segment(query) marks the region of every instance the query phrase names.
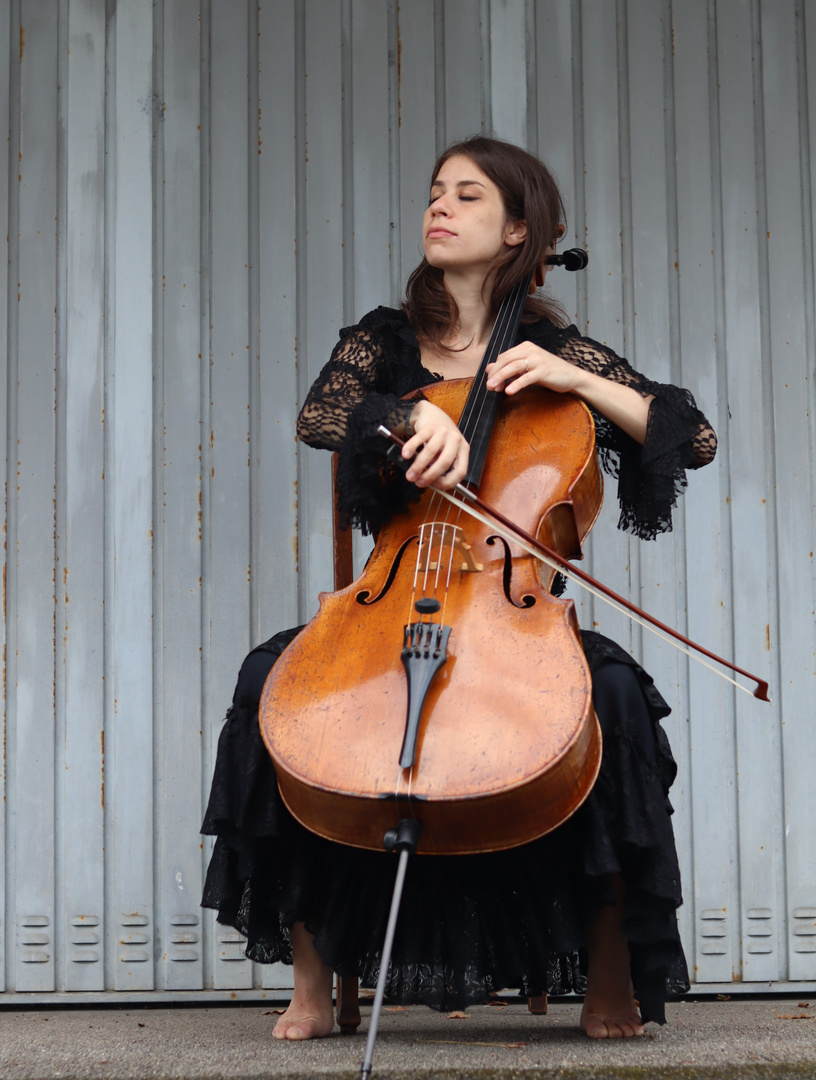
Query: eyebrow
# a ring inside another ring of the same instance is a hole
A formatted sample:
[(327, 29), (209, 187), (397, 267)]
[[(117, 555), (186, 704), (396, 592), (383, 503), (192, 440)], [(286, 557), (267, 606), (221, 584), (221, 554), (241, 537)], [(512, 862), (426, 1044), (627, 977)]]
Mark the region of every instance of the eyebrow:
[[(462, 180), (456, 183), (454, 186), (459, 187), (474, 185), (485, 187), (483, 183), (474, 179), (472, 180)], [(438, 187), (446, 187), (445, 182), (437, 179), (432, 183), (431, 188)]]

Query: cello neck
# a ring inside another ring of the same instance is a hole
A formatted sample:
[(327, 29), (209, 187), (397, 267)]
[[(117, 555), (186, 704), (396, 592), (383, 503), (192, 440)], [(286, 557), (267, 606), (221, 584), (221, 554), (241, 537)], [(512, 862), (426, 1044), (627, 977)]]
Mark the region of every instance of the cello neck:
[(481, 477), (498, 405), (503, 395), (486, 389), (486, 367), (514, 343), (530, 283), (527, 279), (518, 283), (503, 300), (486, 349), (464, 407), (458, 427), (470, 445), (470, 454), (468, 470), (463, 483), (477, 488)]

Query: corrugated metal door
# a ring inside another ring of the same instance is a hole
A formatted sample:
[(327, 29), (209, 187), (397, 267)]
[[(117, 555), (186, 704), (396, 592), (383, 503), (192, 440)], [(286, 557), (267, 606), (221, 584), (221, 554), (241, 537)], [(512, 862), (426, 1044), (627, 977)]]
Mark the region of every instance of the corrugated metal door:
[(531, 147), (552, 165), (567, 198), (571, 242), (589, 248), (588, 272), (550, 277), (574, 320), (653, 377), (689, 386), (721, 435), (717, 463), (692, 479), (671, 535), (643, 545), (616, 533), (613, 494), (590, 543), (590, 570), (667, 621), (770, 678), (774, 706), (761, 706), (617, 617), (578, 598), (583, 619), (631, 646), (674, 706), (668, 727), (680, 764), (675, 817), (687, 898), (680, 924), (699, 985), (816, 987), (816, 853), (811, 839), (814, 660), (813, 488), (814, 228), (816, 8), (812, 0), (479, 0), (266, 0), (244, 4), (215, 0), (0, 0), (0, 55), (8, 57), (9, 78), (0, 82), (0, 209), (8, 256), (0, 261), (0, 334), (6, 402), (0, 433), (7, 450), (4, 564), (5, 746), (0, 844), (5, 998), (260, 994), (289, 977), (248, 963), (237, 935), (218, 926), (197, 907), (208, 852), (198, 833), (219, 731), (239, 662), (251, 644), (310, 615), (331, 578), (328, 456), (295, 445), (296, 407), (330, 351), (339, 329), (378, 303), (395, 303), (419, 253), (419, 226), (431, 161), (448, 141), (483, 129)]

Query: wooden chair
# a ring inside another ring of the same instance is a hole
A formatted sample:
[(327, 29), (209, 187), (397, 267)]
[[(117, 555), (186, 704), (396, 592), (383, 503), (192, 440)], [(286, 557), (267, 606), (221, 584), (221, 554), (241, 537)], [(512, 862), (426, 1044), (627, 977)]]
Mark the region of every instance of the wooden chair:
[[(332, 458), (333, 547), (334, 571), (334, 587), (336, 591), (346, 587), (354, 581), (352, 530), (342, 527), (336, 500), (336, 476), (338, 459), (335, 453)], [(361, 1023), (358, 982), (357, 978), (346, 978), (338, 976), (336, 982), (336, 1019), (342, 1034), (354, 1034)], [(535, 1015), (545, 1015), (548, 1009), (547, 994), (542, 994), (528, 997), (528, 1010)]]

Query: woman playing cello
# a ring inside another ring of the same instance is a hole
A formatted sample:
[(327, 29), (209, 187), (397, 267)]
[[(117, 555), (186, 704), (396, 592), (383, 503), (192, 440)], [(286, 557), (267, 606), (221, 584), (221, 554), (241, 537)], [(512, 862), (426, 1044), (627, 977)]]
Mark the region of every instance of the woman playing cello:
[[(667, 794), (676, 770), (660, 719), (670, 711), (646, 672), (615, 643), (597, 633), (583, 632), (582, 641), (592, 676), (592, 698), (604, 738), (599, 778), (585, 803), (567, 822), (537, 841), (491, 855), (417, 856), (410, 865), (386, 993), (393, 1001), (461, 1009), (504, 987), (519, 987), (525, 994), (584, 992), (581, 1027), (591, 1039), (642, 1035), (645, 1021), (664, 1022), (664, 1001), (689, 987), (677, 925), (680, 883)], [(420, 490), (432, 484), (450, 490), (464, 477), (470, 448), (450, 417), (426, 399), (402, 396), (442, 380), (475, 375), (503, 296), (542, 265), (564, 230), (562, 200), (549, 172), (537, 158), (508, 144), (480, 136), (449, 148), (435, 164), (423, 226), (424, 258), (410, 278), (401, 310), (377, 308), (342, 336), (306, 399), (297, 432), (307, 444), (340, 451), (338, 482), (341, 509), (356, 523), (374, 534)], [(297, 825), (278, 796), (274, 770), (260, 736), (257, 712), (264, 679), (298, 629), (278, 634), (246, 657), (219, 745), (214, 780), (203, 831), (217, 837), (202, 902), (248, 938), (247, 954), (253, 961), (294, 963), (295, 992), (274, 1033), (276, 1038), (303, 1039), (328, 1035), (332, 1028), (331, 971), (374, 985), (395, 868), (391, 857), (326, 841)], [(578, 396), (591, 408), (603, 465), (618, 479), (620, 526), (647, 540), (671, 527), (671, 508), (685, 485), (685, 471), (713, 460), (717, 438), (687, 391), (649, 381), (609, 349), (566, 326), (555, 303), (530, 295), (516, 340), (488, 369), (488, 388), (511, 396), (535, 386)], [(384, 460), (380, 423), (404, 439), (405, 475)]]

